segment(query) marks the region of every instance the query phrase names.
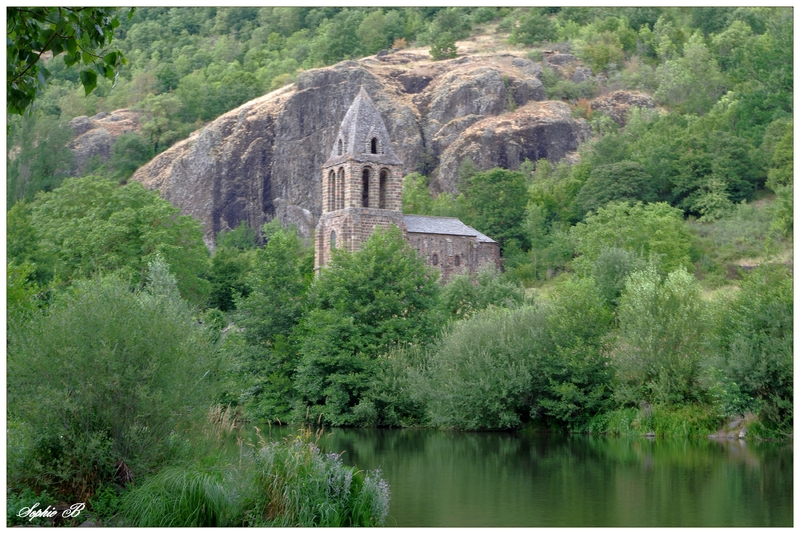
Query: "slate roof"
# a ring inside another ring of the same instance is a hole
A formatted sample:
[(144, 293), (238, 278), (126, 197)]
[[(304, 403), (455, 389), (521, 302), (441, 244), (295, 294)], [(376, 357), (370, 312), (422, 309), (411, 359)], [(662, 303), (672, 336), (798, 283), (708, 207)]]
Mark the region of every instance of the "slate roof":
[[(398, 165), (402, 164), (393, 151), (391, 141), (383, 119), (369, 96), (362, 86), (346, 114), (336, 135), (330, 156), (323, 166), (337, 165), (351, 159), (360, 162), (369, 162)], [(372, 154), (370, 142), (376, 136), (379, 142), (378, 154)], [(343, 151), (341, 155), (337, 152), (339, 139), (343, 141)]]
[(404, 215), (404, 220), (409, 233), (424, 233), (450, 235), (467, 236), (476, 237), (479, 242), (492, 243), (496, 241), (466, 225), (457, 218), (415, 215)]

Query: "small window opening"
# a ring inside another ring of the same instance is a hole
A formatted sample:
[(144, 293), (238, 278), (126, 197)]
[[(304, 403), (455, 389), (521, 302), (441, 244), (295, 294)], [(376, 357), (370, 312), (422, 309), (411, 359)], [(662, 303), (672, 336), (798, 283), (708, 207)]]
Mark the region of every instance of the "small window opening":
[(459, 255), (456, 255), (454, 258), (454, 263), (456, 267), (460, 266), (460, 259)]
[(340, 157), (343, 153), (343, 143), (341, 139), (339, 139), (338, 142), (338, 155), (340, 155)]
[(377, 138), (372, 138), (371, 143), (371, 153), (373, 154), (377, 154), (378, 152), (378, 142)]
[(333, 250), (336, 248), (336, 233), (335, 231), (331, 231), (330, 238), (330, 249)]
[(439, 254), (434, 253), (432, 256), (431, 262), (434, 266), (438, 265), (439, 260), (438, 255)]
[(369, 207), (369, 176), (370, 174), (369, 169), (364, 169), (362, 173), (362, 207)]

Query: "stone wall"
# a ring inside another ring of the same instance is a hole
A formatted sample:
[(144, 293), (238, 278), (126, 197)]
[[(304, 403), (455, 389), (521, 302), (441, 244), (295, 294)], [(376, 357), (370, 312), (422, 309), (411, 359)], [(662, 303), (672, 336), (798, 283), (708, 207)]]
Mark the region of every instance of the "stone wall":
[[(330, 262), (332, 248), (342, 249), (352, 252), (359, 250), (366, 241), (374, 232), (376, 228), (388, 229), (393, 225), (401, 229), (405, 238), (407, 233), (402, 213), (398, 211), (368, 208), (347, 208), (323, 214), (317, 226), (315, 237), (315, 270), (319, 270)], [(335, 232), (335, 245), (331, 246), (331, 232)]]
[(501, 264), (499, 245), (497, 243), (479, 242), (474, 236), (465, 236), (421, 233), (413, 233), (409, 232), (406, 237), (410, 245), (415, 248), (428, 265), (437, 268), (441, 274), (441, 281), (446, 282), (458, 274), (471, 274), (476, 272), (485, 265), (494, 265), (500, 268)]

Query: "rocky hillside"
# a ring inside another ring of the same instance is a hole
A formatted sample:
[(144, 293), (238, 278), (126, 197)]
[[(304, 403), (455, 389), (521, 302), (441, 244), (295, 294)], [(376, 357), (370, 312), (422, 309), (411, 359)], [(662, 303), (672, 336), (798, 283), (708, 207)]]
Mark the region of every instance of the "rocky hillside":
[(91, 117), (83, 116), (76, 117), (69, 122), (75, 134), (75, 139), (68, 145), (75, 155), (75, 164), (71, 173), (74, 177), (83, 175), (88, 164), (93, 160), (101, 164), (110, 158), (112, 145), (122, 134), (141, 131), (140, 120), (141, 112), (127, 109), (121, 109), (108, 113), (102, 112)]
[[(574, 155), (579, 144), (587, 138), (589, 130), (585, 120), (573, 118), (569, 104), (547, 100), (542, 84), (542, 64), (526, 59), (522, 52), (470, 54), (455, 59), (435, 62), (418, 49), (389, 52), (302, 73), (297, 82), (231, 110), (136, 171), (132, 179), (159, 190), (165, 198), (204, 223), (206, 244), (213, 247), (213, 237), (218, 231), (235, 228), (243, 220), (255, 229), (274, 217), (297, 225), (303, 234), (310, 235), (321, 212), (320, 168), (329, 152), (339, 125), (361, 85), (371, 95), (389, 130), (395, 152), (404, 162), (404, 172), (422, 171), (431, 175), (433, 191), (455, 191), (459, 165), (469, 157), (481, 170), (499, 166), (515, 169), (523, 160), (545, 158), (554, 162)], [(559, 53), (556, 71), (565, 76), (590, 76), (589, 68), (563, 68), (575, 59)]]

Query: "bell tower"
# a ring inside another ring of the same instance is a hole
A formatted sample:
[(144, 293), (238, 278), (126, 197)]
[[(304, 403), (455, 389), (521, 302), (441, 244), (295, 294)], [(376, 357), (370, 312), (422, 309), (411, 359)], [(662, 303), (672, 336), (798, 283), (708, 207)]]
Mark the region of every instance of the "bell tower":
[(377, 227), (387, 228), (392, 225), (398, 226), (405, 234), (407, 230), (403, 221), (402, 208), (402, 163), (393, 152), (387, 129), (376, 107), (362, 86), (346, 114), (336, 135), (330, 155), (322, 168), (322, 215), (316, 228), (315, 241), (315, 270), (318, 271), (330, 261), (332, 250), (339, 248), (351, 251), (359, 250), (361, 246), (371, 235)]

